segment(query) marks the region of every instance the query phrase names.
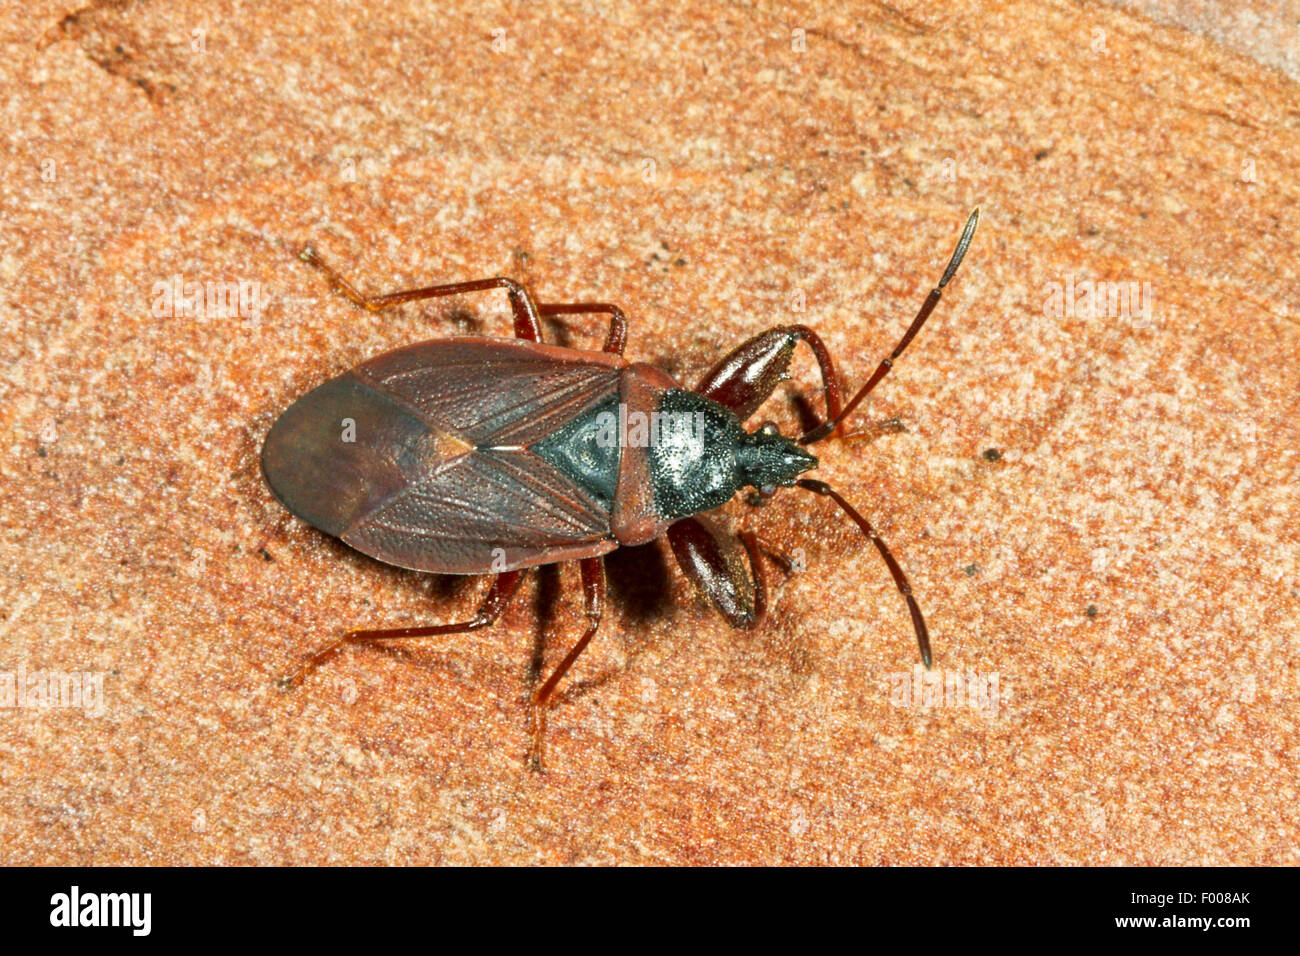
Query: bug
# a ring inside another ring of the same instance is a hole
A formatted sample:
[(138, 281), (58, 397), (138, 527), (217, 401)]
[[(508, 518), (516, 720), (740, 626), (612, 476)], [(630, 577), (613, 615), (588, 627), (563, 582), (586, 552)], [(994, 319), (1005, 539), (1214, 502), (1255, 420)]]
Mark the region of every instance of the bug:
[[(467, 337), (431, 340), (387, 351), (312, 390), (285, 410), (269, 431), (260, 456), (265, 478), (281, 504), (302, 520), (384, 563), (422, 571), (494, 577), (475, 617), (457, 623), (386, 629), (353, 629), (312, 655), (284, 684), (293, 685), (345, 645), (473, 631), (493, 624), (514, 597), (526, 568), (563, 561), (579, 562), (587, 623), (582, 636), (531, 697), (529, 766), (541, 770), (546, 708), (557, 686), (596, 634), (606, 599), (603, 554), (665, 536), (684, 573), (734, 629), (754, 628), (765, 617), (767, 592), (758, 543), (751, 532), (728, 533), (706, 515), (749, 486), (762, 504), (781, 487), (797, 487), (832, 500), (876, 547), (906, 602), (925, 666), (933, 663), (927, 627), (902, 568), (868, 520), (826, 482), (801, 476), (819, 465), (807, 447), (829, 438), (889, 372), (934, 309), (974, 238), (979, 208), (969, 217), (946, 268), (894, 350), (846, 404), (828, 349), (812, 329), (798, 324), (761, 331), (727, 355), (688, 390), (659, 368), (623, 359), (628, 321), (619, 307), (605, 303), (539, 304), (521, 283), (500, 277), (365, 296), (308, 247), (300, 254), (355, 304), (375, 313), (417, 300), (496, 289), (506, 291), (514, 316), (514, 339)], [(826, 418), (798, 437), (785, 436), (770, 421), (749, 432), (743, 427), (784, 379), (799, 341), (810, 347), (820, 368)], [(609, 315), (608, 335), (600, 352), (543, 344), (541, 317), (592, 313)]]

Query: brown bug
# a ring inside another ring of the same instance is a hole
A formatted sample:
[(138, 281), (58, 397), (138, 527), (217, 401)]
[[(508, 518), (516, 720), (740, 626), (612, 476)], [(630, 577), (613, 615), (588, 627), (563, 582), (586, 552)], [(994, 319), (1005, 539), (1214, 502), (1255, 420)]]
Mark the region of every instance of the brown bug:
[[(532, 696), (531, 765), (540, 768), (546, 703), (598, 629), (606, 593), (602, 556), (619, 547), (642, 544), (666, 534), (679, 566), (733, 628), (753, 628), (764, 618), (767, 590), (754, 534), (728, 535), (706, 516), (748, 485), (763, 502), (781, 487), (796, 486), (832, 500), (876, 546), (907, 603), (925, 666), (931, 666), (930, 640), (922, 614), (900, 566), (867, 519), (824, 481), (798, 477), (819, 464), (805, 448), (831, 436), (890, 370), (932, 312), (971, 244), (980, 212), (974, 210), (943, 274), (897, 346), (846, 405), (826, 345), (804, 325), (781, 326), (758, 334), (724, 357), (689, 391), (657, 367), (623, 359), (627, 322), (619, 307), (603, 303), (541, 304), (515, 280), (497, 277), (366, 297), (307, 249), (301, 255), (358, 306), (376, 312), (417, 300), (499, 288), (506, 290), (514, 315), (515, 339), (471, 337), (432, 340), (382, 353), (301, 397), (274, 422), (262, 450), (262, 469), (277, 498), (296, 516), (384, 563), (433, 573), (496, 575), (475, 617), (459, 623), (377, 630), (354, 629), (318, 652), (286, 683), (293, 684), (345, 644), (471, 631), (492, 625), (516, 593), (524, 568), (564, 561), (579, 561), (588, 623), (581, 638)], [(821, 369), (827, 418), (795, 440), (768, 423), (749, 433), (742, 427), (783, 380), (798, 341), (810, 346)], [(601, 352), (542, 344), (541, 316), (608, 313), (611, 325)]]

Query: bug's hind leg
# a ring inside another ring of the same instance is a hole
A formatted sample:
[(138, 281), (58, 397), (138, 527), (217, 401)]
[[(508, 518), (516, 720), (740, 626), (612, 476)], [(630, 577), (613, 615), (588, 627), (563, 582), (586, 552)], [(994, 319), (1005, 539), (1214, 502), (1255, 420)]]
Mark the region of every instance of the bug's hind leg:
[(307, 246), (298, 254), (301, 259), (324, 273), (338, 290), (357, 305), (371, 312), (378, 312), (412, 301), (501, 288), (506, 289), (513, 313), (516, 337), (535, 342), (541, 342), (540, 312), (537, 305), (526, 288), (514, 279), (498, 277), (410, 289), (377, 296), (366, 296), (322, 260), (313, 247)]
[(533, 694), (531, 709), (531, 743), (528, 759), (530, 768), (539, 771), (543, 769), (543, 749), (546, 721), (546, 708), (558, 684), (586, 648), (596, 633), (602, 617), (605, 598), (605, 575), (603, 559), (599, 557), (584, 559), (580, 562), (584, 596), (584, 606), (588, 624), (582, 636), (548, 678)]
[(522, 576), (522, 571), (517, 570), (499, 573), (495, 578), (475, 617), (467, 621), (448, 624), (405, 628), (371, 630), (367, 629), (354, 629), (347, 632), (340, 638), (313, 654), (295, 674), (280, 680), (281, 685), (287, 687), (298, 684), (321, 664), (348, 645), (393, 639), (422, 637), (471, 631), (492, 625), (514, 597)]

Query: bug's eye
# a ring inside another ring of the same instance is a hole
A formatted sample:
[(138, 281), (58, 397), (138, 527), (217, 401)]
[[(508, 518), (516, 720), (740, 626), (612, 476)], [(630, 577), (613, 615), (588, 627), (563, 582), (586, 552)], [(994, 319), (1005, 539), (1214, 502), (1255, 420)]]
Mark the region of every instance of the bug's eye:
[(773, 422), (769, 421), (763, 424), (759, 429), (759, 433), (768, 436), (774, 436), (779, 434), (779, 430), (777, 425)]

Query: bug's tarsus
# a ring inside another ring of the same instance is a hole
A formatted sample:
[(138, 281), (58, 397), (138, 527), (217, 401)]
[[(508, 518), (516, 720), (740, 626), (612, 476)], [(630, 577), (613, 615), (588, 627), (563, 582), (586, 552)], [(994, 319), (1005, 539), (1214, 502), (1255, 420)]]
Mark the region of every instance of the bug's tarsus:
[(904, 433), (908, 431), (907, 425), (901, 417), (895, 416), (888, 419), (869, 422), (851, 431), (841, 432), (840, 440), (847, 443), (859, 442), (864, 443), (873, 442), (884, 435)]
[(831, 498), (858, 526), (865, 536), (874, 543), (890, 571), (898, 590), (905, 597), (912, 619), (923, 663), (928, 670), (932, 665), (932, 655), (928, 629), (905, 574), (885, 543), (867, 519), (863, 516), (845, 499), (825, 482), (813, 479), (799, 479), (797, 485), (818, 495)]
[(787, 579), (796, 572), (796, 563), (788, 554), (763, 545), (755, 540), (756, 544), (760, 553), (779, 568), (783, 576)]
[(360, 307), (364, 308), (370, 311), (380, 311), (384, 306), (376, 303), (364, 295), (331, 267), (323, 261), (313, 246), (306, 244), (299, 254), (300, 259), (322, 272), (329, 280), (331, 285)]
[(892, 369), (894, 361), (899, 358), (918, 333), (940, 300), (943, 289), (954, 276), (972, 242), (979, 220), (980, 210), (977, 206), (969, 216), (959, 240), (938, 284), (930, 292), (907, 331), (889, 356), (883, 360), (866, 383), (838, 413), (829, 415), (827, 420), (799, 437), (799, 443), (805, 445), (812, 444), (823, 440), (836, 432), (842, 422), (849, 417), (861, 402)]

